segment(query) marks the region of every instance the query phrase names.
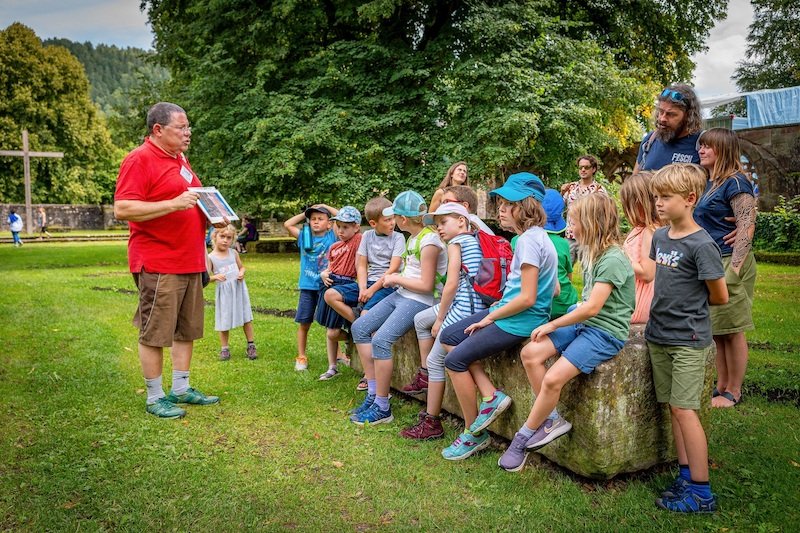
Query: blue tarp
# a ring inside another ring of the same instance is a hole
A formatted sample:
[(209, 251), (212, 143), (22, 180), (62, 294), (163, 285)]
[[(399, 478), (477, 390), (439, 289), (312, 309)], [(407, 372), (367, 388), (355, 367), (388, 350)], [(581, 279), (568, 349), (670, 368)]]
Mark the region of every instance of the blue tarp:
[[(758, 91), (746, 95), (747, 111), (747, 124), (744, 128), (751, 128), (800, 123), (800, 87), (792, 87), (790, 88)], [(742, 125), (738, 128), (734, 124), (734, 129), (742, 129)]]

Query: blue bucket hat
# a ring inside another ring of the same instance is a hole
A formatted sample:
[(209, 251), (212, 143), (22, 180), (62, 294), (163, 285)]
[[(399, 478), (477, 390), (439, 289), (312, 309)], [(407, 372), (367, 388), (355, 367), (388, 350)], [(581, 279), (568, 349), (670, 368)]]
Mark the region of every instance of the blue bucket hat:
[(532, 197), (541, 203), (545, 195), (545, 187), (541, 180), (534, 174), (527, 172), (522, 172), (510, 175), (502, 187), (490, 191), (489, 195), (497, 195), (509, 201), (513, 202), (520, 201), (527, 197)]
[(550, 233), (561, 233), (566, 227), (566, 223), (563, 217), (563, 213), (565, 205), (562, 197), (557, 191), (547, 188), (542, 203), (543, 208), (547, 216), (547, 220), (544, 226), (544, 230)]
[(415, 191), (409, 190), (400, 193), (395, 199), (392, 206), (385, 208), (382, 212), (382, 216), (387, 216), (398, 215), (408, 217), (413, 217), (425, 215), (427, 211), (427, 206), (423, 197)]
[(343, 207), (338, 211), (337, 215), (331, 218), (331, 220), (343, 222), (348, 223), (356, 223), (360, 224), (362, 218), (360, 213), (355, 207), (347, 205)]

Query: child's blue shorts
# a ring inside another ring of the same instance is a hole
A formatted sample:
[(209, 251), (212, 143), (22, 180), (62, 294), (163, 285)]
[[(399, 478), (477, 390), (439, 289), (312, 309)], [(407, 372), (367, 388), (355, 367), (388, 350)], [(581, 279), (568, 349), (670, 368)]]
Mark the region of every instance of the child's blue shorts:
[(302, 324), (309, 324), (313, 323), (318, 300), (319, 298), (319, 290), (300, 289), (298, 304), (295, 318), (295, 322)]
[[(344, 302), (348, 305), (353, 307), (358, 305), (359, 290), (357, 282), (346, 284), (333, 286), (332, 288), (341, 294)], [(364, 304), (363, 309), (368, 310), (397, 289), (393, 288), (384, 287), (379, 290)], [(367, 288), (371, 287), (376, 282), (372, 281), (367, 283)]]
[(610, 359), (619, 353), (625, 342), (598, 328), (580, 323), (562, 327), (547, 335), (558, 352), (583, 373), (589, 374), (601, 363)]

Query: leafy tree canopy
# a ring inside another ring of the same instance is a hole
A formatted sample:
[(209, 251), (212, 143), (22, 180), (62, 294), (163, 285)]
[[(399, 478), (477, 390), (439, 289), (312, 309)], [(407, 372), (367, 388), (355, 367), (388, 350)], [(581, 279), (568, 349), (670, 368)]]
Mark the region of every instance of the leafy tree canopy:
[(752, 0), (754, 11), (754, 19), (749, 28), (748, 39), (747, 60), (740, 63), (734, 77), (739, 88), (744, 91), (790, 87), (800, 85), (800, 3), (796, 0)]
[[(89, 86), (82, 64), (64, 48), (56, 46), (45, 47), (32, 30), (19, 23), (15, 23), (0, 32), (0, 148), (11, 150), (21, 150), (21, 129), (29, 130), (30, 149), (40, 151), (64, 151), (64, 159), (31, 158), (33, 180), (32, 194), (34, 202), (60, 203), (97, 203), (110, 201), (116, 174), (113, 161), (115, 156), (107, 128), (89, 97)], [(19, 202), (24, 200), (22, 157), (0, 157), (0, 202)]]
[(723, 14), (725, 1), (688, 1), (678, 6), (671, 2), (650, 0), (610, 3), (605, 1), (569, 2), (517, 0), (478, 1), (338, 0), (283, 0), (267, 4), (244, 0), (189, 1), (183, 0), (145, 0), (159, 58), (172, 71), (174, 96), (187, 109), (196, 129), (191, 156), (196, 167), (244, 207), (267, 198), (360, 202), (379, 191), (397, 192), (407, 186), (430, 194), (452, 161), (468, 160), (472, 177), (490, 181), (523, 167), (541, 173), (551, 185), (573, 178), (574, 158), (579, 154), (623, 147), (641, 135), (641, 119), (658, 85), (691, 75), (690, 54), (700, 48), (714, 18)]

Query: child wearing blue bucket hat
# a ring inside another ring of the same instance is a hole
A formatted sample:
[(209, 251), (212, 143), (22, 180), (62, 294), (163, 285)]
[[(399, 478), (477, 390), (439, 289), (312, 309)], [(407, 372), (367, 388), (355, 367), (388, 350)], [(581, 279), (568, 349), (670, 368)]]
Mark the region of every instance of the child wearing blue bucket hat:
[[(489, 193), (499, 199), (499, 221), (503, 227), (519, 235), (502, 298), (488, 309), (474, 314), (445, 328), (440, 335), (440, 342), (448, 353), (445, 359), (445, 365), (460, 405), (465, 423), (465, 431), (441, 453), (446, 460), (459, 460), (467, 458), (490, 444), (490, 436), (486, 429), (512, 402), (511, 398), (495, 387), (479, 362), (489, 356), (515, 347), (527, 339), (533, 329), (548, 321), (552, 297), (558, 290), (557, 275), (558, 263), (555, 249), (543, 227), (548, 219), (542, 206), (546, 188), (536, 175), (526, 172), (511, 175), (503, 186)], [(476, 389), (480, 392), (481, 402), (477, 407), (475, 400)]]
[(545, 193), (543, 205), (547, 218), (544, 228), (555, 248), (558, 259), (558, 278), (560, 289), (559, 294), (553, 298), (550, 314), (552, 320), (567, 313), (568, 309), (578, 301), (578, 295), (571, 282), (573, 269), (569, 243), (563, 236), (567, 225), (563, 217), (564, 208), (565, 204), (562, 197), (557, 191), (548, 188)]

